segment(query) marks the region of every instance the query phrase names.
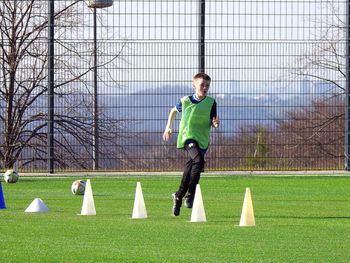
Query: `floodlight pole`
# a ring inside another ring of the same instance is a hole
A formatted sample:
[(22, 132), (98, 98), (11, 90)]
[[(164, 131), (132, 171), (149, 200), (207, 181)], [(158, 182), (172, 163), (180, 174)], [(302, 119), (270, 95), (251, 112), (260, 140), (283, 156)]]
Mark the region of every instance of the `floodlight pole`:
[(93, 49), (94, 65), (93, 73), (94, 71), (93, 90), (93, 135), (92, 148), (93, 166), (93, 170), (99, 170), (99, 135), (98, 112), (98, 67), (97, 44), (97, 17), (96, 8), (104, 8), (109, 7), (113, 5), (113, 0), (90, 0), (88, 7), (93, 9), (93, 41), (94, 45)]
[(348, 1), (350, 0), (346, 1), (346, 73), (345, 94), (345, 147), (344, 151), (345, 157), (345, 170), (349, 171), (350, 169), (350, 144), (349, 146), (350, 140), (350, 119), (349, 121), (350, 115), (350, 1)]
[(199, 72), (205, 72), (205, 0), (199, 0)]
[(48, 0), (48, 80), (47, 84), (48, 94), (48, 121), (47, 126), (48, 124), (47, 145), (47, 155), (48, 161), (47, 159), (48, 171), (50, 173), (54, 173), (54, 0)]

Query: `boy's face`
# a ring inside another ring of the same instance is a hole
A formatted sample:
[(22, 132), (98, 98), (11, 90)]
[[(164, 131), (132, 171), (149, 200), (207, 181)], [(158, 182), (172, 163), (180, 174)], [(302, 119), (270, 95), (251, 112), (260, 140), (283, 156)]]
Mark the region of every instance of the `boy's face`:
[(196, 97), (200, 99), (204, 98), (207, 94), (209, 89), (210, 83), (210, 81), (207, 81), (201, 78), (195, 78), (194, 80), (193, 78), (192, 84), (195, 91)]

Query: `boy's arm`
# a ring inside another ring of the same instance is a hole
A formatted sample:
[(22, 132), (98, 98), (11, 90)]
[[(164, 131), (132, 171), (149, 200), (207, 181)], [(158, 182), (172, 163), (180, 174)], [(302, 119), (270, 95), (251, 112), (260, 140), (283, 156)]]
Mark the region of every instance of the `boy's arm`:
[(170, 112), (169, 115), (166, 127), (163, 134), (163, 139), (164, 141), (168, 141), (171, 135), (172, 131), (171, 129), (172, 125), (173, 122), (177, 114), (177, 110), (176, 107), (173, 107)]
[(215, 128), (219, 128), (220, 124), (220, 121), (218, 116), (217, 116), (213, 118), (212, 121), (212, 126)]
[(219, 118), (217, 114), (217, 105), (215, 100), (211, 110), (211, 115), (210, 115), (212, 122), (212, 127), (217, 128), (220, 126), (220, 122)]

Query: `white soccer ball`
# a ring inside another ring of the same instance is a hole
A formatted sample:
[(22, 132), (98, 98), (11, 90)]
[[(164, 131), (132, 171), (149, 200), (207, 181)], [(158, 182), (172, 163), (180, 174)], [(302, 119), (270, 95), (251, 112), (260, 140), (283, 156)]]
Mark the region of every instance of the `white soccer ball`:
[(86, 182), (81, 180), (77, 180), (72, 183), (71, 190), (74, 195), (83, 195), (85, 191), (86, 183)]
[(16, 183), (18, 180), (19, 176), (17, 172), (12, 169), (10, 169), (6, 171), (4, 175), (4, 181), (7, 183)]

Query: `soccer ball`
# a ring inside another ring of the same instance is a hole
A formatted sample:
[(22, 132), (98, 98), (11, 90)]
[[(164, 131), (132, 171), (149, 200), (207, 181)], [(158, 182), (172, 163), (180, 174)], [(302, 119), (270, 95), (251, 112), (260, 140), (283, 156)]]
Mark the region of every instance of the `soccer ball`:
[(16, 183), (18, 180), (19, 176), (17, 172), (12, 169), (10, 169), (6, 171), (4, 175), (4, 181), (7, 183)]
[(86, 182), (81, 180), (77, 180), (72, 183), (71, 190), (74, 195), (83, 195), (85, 191)]

